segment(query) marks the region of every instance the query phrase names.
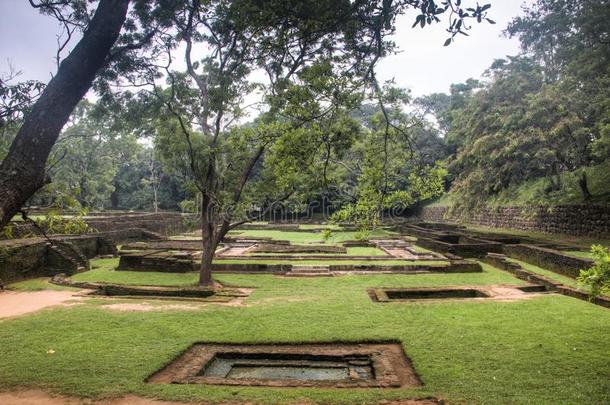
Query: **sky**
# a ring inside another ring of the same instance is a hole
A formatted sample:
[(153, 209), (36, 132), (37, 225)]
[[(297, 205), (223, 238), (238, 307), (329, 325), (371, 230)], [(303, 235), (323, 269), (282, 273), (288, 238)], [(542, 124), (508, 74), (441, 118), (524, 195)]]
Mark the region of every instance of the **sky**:
[[(435, 92), (448, 92), (451, 84), (461, 82), (471, 77), (479, 78), (495, 59), (519, 53), (518, 40), (505, 38), (502, 33), (509, 21), (520, 13), (524, 0), (488, 0), (492, 5), (488, 16), (498, 23), (494, 25), (485, 23), (473, 25), (469, 38), (461, 35), (451, 46), (443, 47), (444, 40), (449, 36), (445, 30), (445, 22), (423, 29), (418, 27), (411, 28), (416, 14), (412, 12), (399, 18), (397, 22), (397, 32), (393, 39), (401, 50), (399, 54), (388, 57), (379, 64), (377, 70), (378, 78), (382, 80), (394, 79), (399, 86), (411, 89), (414, 97)], [(47, 82), (56, 68), (54, 57), (57, 47), (57, 36), (60, 32), (59, 26), (52, 18), (41, 15), (29, 5), (28, 0), (0, 0), (0, 74), (9, 71), (9, 65), (22, 72), (20, 80), (35, 79)], [(474, 0), (464, 0), (464, 4), (474, 4)], [(530, 4), (532, 0), (525, 0)]]

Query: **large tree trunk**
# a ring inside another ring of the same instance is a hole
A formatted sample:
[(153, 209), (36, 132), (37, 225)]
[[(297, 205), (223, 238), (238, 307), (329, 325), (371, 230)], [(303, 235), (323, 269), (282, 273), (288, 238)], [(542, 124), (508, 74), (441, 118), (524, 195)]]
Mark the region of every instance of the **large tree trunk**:
[(89, 89), (97, 72), (104, 64), (111, 48), (117, 39), (127, 14), (129, 0), (100, 0), (97, 10), (82, 38), (61, 64), (56, 75), (50, 82), (27, 116), (0, 167), (0, 230), (7, 224), (29, 198), (49, 180), (45, 174), (46, 161), (62, 129), (76, 105), (82, 99)]
[(218, 243), (215, 233), (216, 230), (213, 218), (213, 209), (210, 198), (207, 192), (202, 192), (201, 211), (202, 253), (199, 282), (199, 287), (213, 287), (212, 270), (212, 263)]
[(583, 168), (583, 170), (580, 179), (578, 180), (578, 184), (581, 190), (583, 197), (584, 201), (588, 201), (592, 198), (592, 194), (590, 192), (588, 188), (588, 182), (586, 172)]
[(201, 287), (213, 287), (212, 268), (212, 264), (217, 244), (215, 245), (213, 241), (206, 241), (205, 236), (204, 239), (202, 257), (200, 270), (199, 285)]

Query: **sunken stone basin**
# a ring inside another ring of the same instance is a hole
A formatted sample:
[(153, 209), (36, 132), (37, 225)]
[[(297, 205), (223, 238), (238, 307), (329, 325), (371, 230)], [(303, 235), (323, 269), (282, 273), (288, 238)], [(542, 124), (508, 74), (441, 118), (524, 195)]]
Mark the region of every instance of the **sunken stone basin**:
[(405, 354), (400, 343), (393, 343), (327, 344), (230, 345), (210, 344), (196, 344), (164, 368), (154, 374), (148, 379), (148, 383), (168, 383), (290, 387), (337, 387), (341, 388), (360, 387), (412, 387), (422, 385)]
[(491, 297), (487, 292), (477, 288), (461, 287), (449, 287), (445, 288), (374, 288), (368, 290), (370, 298), (376, 302), (389, 302), (400, 301), (423, 300), (449, 299), (486, 298)]

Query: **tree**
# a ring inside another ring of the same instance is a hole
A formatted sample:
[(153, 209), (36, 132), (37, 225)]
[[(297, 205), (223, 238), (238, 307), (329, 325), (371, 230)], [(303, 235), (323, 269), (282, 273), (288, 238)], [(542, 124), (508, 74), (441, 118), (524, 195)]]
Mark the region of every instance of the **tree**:
[(350, 168), (349, 173), (356, 174), (353, 200), (332, 215), (333, 221), (355, 223), (359, 229), (359, 236), (364, 238), (381, 223), (383, 213), (388, 210), (391, 215), (400, 214), (404, 209), (418, 202), (441, 194), (444, 190), (444, 179), (446, 171), (436, 164), (436, 156), (429, 156), (437, 153), (430, 142), (435, 136), (426, 130), (425, 124), (420, 118), (404, 113), (404, 106), (410, 102), (409, 94), (404, 90), (386, 86), (380, 96), (378, 111), (371, 116), (364, 118), (368, 131), (362, 139), (358, 154), (351, 150), (349, 162), (342, 163)]
[[(51, 181), (45, 170), (47, 159), (62, 129), (75, 107), (95, 82), (95, 90), (108, 93), (109, 87), (108, 82), (133, 73), (137, 66), (142, 66), (142, 57), (138, 51), (149, 46), (154, 35), (168, 27), (167, 20), (168, 15), (173, 15), (174, 4), (166, 2), (155, 3), (144, 0), (132, 0), (133, 6), (128, 19), (128, 8), (130, 0), (100, 0), (94, 10), (89, 9), (93, 3), (76, 0), (39, 0), (30, 0), (31, 5), (43, 13), (57, 18), (65, 29), (65, 35), (57, 53), (58, 70), (26, 115), (0, 166), (0, 229), (5, 226), (35, 192)], [(79, 30), (83, 32), (82, 37), (65, 59), (61, 60), (61, 53)]]
[[(572, 172), (584, 202), (594, 198), (589, 188), (586, 167), (606, 161), (608, 156), (609, 89), (610, 77), (608, 70), (610, 51), (607, 21), (609, 9), (598, 2), (554, 1), (538, 1), (526, 8), (524, 16), (516, 18), (507, 29), (508, 34), (519, 38), (523, 51), (521, 55), (495, 61), (487, 72), (488, 83), (473, 82), (452, 86), (449, 105), (445, 102), (436, 113), (437, 122), (448, 129), (445, 138), (451, 155), (449, 167), (453, 193), (459, 195), (453, 210), (464, 214), (473, 213), (479, 206), (491, 203), (505, 191), (531, 180), (543, 178), (549, 183), (545, 191), (529, 197), (532, 203), (544, 204), (554, 194), (566, 193), (561, 180)], [(439, 96), (423, 100), (431, 110)]]
[(100, 0), (98, 7), (82, 38), (71, 53), (62, 62), (56, 74), (28, 113), (0, 167), (0, 228), (4, 227), (34, 193), (49, 181), (45, 174), (45, 165), (50, 152), (62, 128), (67, 121), (74, 108), (91, 86), (97, 72), (106, 61), (111, 48), (118, 38), (120, 30), (126, 17), (129, 0)]
[[(467, 11), (460, 8), (459, 2), (448, 1), (439, 6), (433, 1), (266, 1), (230, 3), (220, 2), (202, 3), (196, 0), (186, 3), (173, 21), (179, 32), (174, 41), (184, 42), (187, 72), (173, 72), (167, 67), (168, 89), (155, 88), (155, 94), (163, 103), (166, 116), (157, 129), (167, 161), (188, 169), (201, 196), (203, 254), (201, 263), (200, 286), (212, 286), (211, 265), (216, 247), (230, 229), (247, 220), (247, 201), (254, 201), (248, 195), (258, 196), (258, 209), (263, 211), (292, 196), (300, 182), (298, 168), (312, 160), (324, 141), (321, 129), (329, 125), (320, 123), (326, 119), (345, 117), (366, 90), (378, 93), (380, 89), (373, 72), (376, 62), (395, 48), (387, 38), (393, 31), (396, 16), (410, 8), (419, 10), (415, 24), (423, 26), (440, 21), (438, 16), (446, 12), (451, 15), (449, 31), (452, 37), (465, 31), (463, 21), (467, 18), (483, 19), (489, 6), (478, 6)], [(259, 85), (265, 92), (268, 109), (252, 128), (239, 128), (233, 125), (242, 115), (243, 96), (254, 89), (248, 75), (257, 68), (267, 72), (268, 85)], [(201, 42), (209, 52), (200, 60), (193, 60), (193, 47)], [(168, 40), (167, 59), (172, 60), (175, 42)], [(253, 180), (264, 187), (254, 191)], [(181, 142), (173, 139), (177, 133), (182, 135)]]

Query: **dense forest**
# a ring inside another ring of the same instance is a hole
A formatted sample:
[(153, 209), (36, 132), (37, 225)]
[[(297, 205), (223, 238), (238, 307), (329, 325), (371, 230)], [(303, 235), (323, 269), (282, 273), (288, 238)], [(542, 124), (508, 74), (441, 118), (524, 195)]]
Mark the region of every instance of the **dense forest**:
[[(610, 75), (610, 39), (609, 30), (610, 8), (607, 2), (556, 0), (535, 2), (509, 24), (504, 34), (520, 40), (522, 53), (493, 62), (483, 77), (452, 85), (449, 94), (437, 93), (413, 99), (407, 90), (381, 84), (375, 94), (353, 92), (353, 82), (336, 72), (331, 62), (324, 60), (300, 71), (299, 85), (283, 89), (286, 97), (249, 122), (237, 111), (232, 111), (237, 123), (225, 128), (231, 134), (220, 147), (215, 174), (230, 185), (244, 168), (254, 139), (270, 138), (265, 154), (252, 161), (249, 184), (242, 186), (249, 194), (233, 209), (262, 212), (272, 204), (282, 204), (297, 212), (307, 204), (330, 208), (338, 218), (374, 223), (380, 210), (396, 210), (423, 201), (437, 201), (465, 214), (483, 204), (545, 204), (589, 202), (604, 203), (610, 199)], [(168, 81), (153, 92), (128, 91), (115, 96), (80, 102), (53, 148), (46, 169), (52, 180), (30, 199), (29, 206), (98, 210), (173, 210), (196, 211), (201, 209), (198, 162), (209, 158), (197, 135), (206, 131), (207, 123), (194, 123), (202, 113), (195, 75), (170, 71)], [(0, 159), (5, 156), (28, 105), (42, 89), (36, 82), (12, 84), (9, 76), (0, 89), (2, 121), (0, 137)], [(221, 81), (218, 88), (245, 92), (245, 81), (233, 89)], [(339, 100), (338, 107), (323, 113), (324, 107)], [(306, 125), (315, 113), (324, 117)]]

